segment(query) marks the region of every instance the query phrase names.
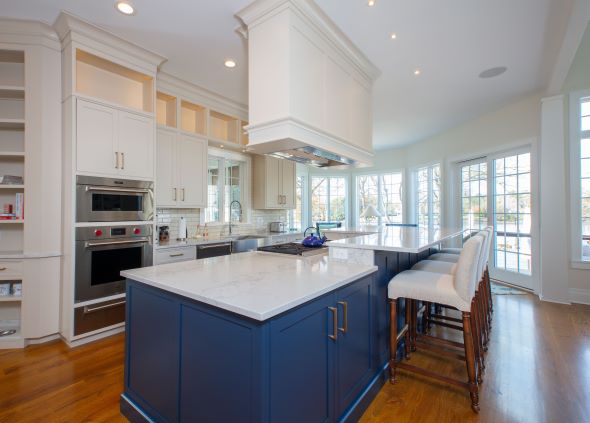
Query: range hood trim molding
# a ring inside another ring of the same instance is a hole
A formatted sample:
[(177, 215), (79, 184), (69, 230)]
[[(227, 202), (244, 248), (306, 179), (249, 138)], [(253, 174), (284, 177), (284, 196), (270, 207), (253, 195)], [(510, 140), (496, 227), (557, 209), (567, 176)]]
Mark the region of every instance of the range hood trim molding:
[(235, 16), (239, 18), (249, 30), (262, 22), (279, 13), (288, 7), (300, 14), (307, 22), (313, 25), (314, 29), (323, 36), (324, 40), (340, 51), (341, 54), (369, 81), (374, 81), (381, 75), (381, 71), (374, 65), (371, 62), (364, 53), (353, 44), (339, 27), (333, 23), (330, 19), (313, 0), (258, 0), (249, 5), (237, 12)]
[(311, 144), (316, 148), (338, 154), (348, 158), (352, 158), (356, 161), (361, 162), (365, 165), (373, 164), (374, 155), (372, 151), (360, 148), (351, 144), (320, 129), (316, 128), (290, 117), (286, 117), (261, 124), (252, 124), (244, 127), (249, 136), (249, 148), (259, 154), (268, 154), (307, 146)]

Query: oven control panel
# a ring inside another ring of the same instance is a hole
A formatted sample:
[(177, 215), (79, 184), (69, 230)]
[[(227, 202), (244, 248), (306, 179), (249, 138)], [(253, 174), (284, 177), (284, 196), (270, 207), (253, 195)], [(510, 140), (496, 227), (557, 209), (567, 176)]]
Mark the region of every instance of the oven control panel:
[(117, 239), (121, 238), (132, 239), (137, 238), (150, 237), (152, 233), (152, 225), (120, 225), (116, 226), (84, 227), (76, 227), (76, 240), (108, 239)]

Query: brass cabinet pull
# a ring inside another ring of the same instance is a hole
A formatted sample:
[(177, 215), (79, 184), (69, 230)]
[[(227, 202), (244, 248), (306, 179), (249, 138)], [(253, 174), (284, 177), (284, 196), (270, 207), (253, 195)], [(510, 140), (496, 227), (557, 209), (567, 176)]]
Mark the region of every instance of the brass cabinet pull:
[(181, 190), (182, 196), (182, 200), (180, 201), (185, 201), (185, 188), (182, 188)]
[(0, 271), (4, 271), (8, 269), (6, 267), (2, 267), (1, 266)]
[(121, 169), (125, 169), (125, 154), (123, 151), (121, 154)]
[(348, 320), (347, 313), (348, 303), (345, 301), (339, 301), (338, 304), (343, 306), (343, 327), (337, 329), (339, 330), (343, 333), (347, 333), (348, 329)]
[(173, 188), (173, 201), (177, 201), (177, 188)]
[(337, 308), (335, 307), (328, 307), (328, 309), (332, 312), (333, 322), (333, 333), (330, 335), (328, 335), (329, 338), (335, 341), (337, 340), (338, 334), (338, 325), (337, 318), (338, 320), (337, 312)]
[(169, 257), (173, 258), (174, 257), (180, 257), (184, 256), (184, 253), (179, 253), (175, 254), (169, 254)]
[(119, 169), (119, 152), (116, 152), (114, 153), (115, 157), (115, 168), (118, 169)]

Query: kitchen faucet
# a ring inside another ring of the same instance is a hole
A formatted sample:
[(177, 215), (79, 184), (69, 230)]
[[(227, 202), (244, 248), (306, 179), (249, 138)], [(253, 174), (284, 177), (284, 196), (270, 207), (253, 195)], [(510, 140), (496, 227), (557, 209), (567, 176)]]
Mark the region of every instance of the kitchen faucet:
[(235, 202), (238, 206), (239, 208), (239, 216), (241, 221), (242, 211), (242, 207), (241, 203), (237, 200), (233, 200), (230, 204), (229, 207), (229, 234), (231, 237), (232, 231), (232, 209)]

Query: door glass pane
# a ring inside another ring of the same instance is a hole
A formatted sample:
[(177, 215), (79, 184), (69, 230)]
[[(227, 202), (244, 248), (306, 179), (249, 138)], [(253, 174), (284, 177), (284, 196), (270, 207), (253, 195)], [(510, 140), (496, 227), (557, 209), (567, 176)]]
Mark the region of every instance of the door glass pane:
[(366, 217), (362, 215), (369, 206), (372, 206), (379, 211), (378, 198), (378, 175), (363, 175), (357, 177), (358, 208), (359, 223), (362, 224), (373, 223), (373, 224), (377, 222), (377, 217)]
[(225, 201), (225, 213), (226, 219), (231, 219), (228, 221), (235, 222), (241, 221), (240, 209), (236, 203), (231, 208), (231, 217), (230, 214), (230, 206), (232, 201), (241, 201), (240, 184), (240, 163), (232, 160), (225, 160), (225, 183), (224, 187)]
[(389, 174), (384, 174), (380, 176), (380, 208), (377, 209), (383, 214), (383, 219), (384, 223), (401, 223), (403, 219), (402, 188), (402, 173), (393, 173)]
[(484, 228), (487, 224), (487, 166), (486, 162), (481, 162), (462, 166), (461, 170), (462, 200), (462, 214), (463, 230), (478, 231)]
[(494, 160), (494, 185), (495, 189), (494, 196), (494, 209), (493, 216), (495, 232), (494, 255), (495, 268), (527, 275), (531, 275), (531, 237), (530, 233), (532, 208), (531, 203), (531, 174), (530, 153), (514, 155)]

